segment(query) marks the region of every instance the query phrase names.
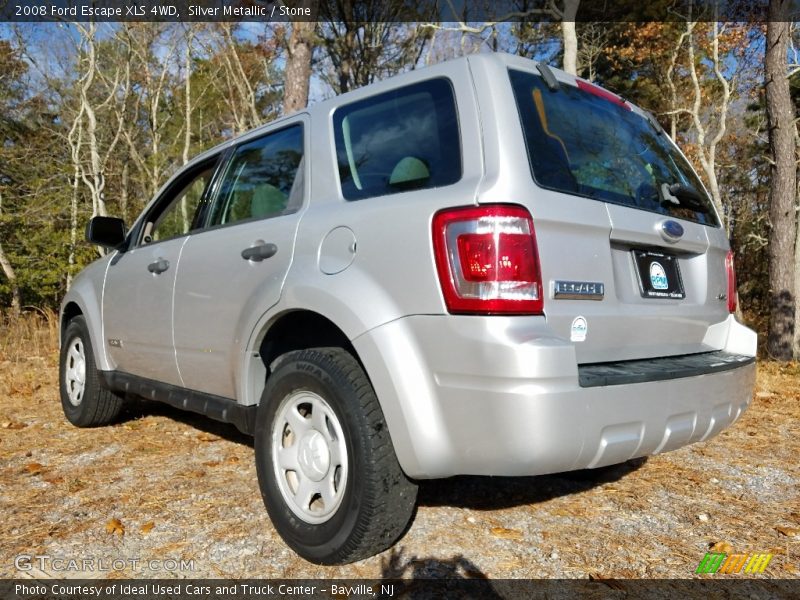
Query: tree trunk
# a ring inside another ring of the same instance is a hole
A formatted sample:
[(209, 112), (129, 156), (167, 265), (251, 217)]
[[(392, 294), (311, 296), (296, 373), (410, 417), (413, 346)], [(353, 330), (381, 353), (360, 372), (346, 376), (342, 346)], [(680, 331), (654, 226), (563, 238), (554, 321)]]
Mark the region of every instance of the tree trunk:
[(121, 216), (124, 221), (128, 222), (129, 175), (129, 165), (126, 161), (122, 169), (120, 189), (120, 208)]
[[(795, 285), (795, 307), (793, 353), (795, 360), (800, 360), (800, 211), (800, 184), (796, 190), (796, 209), (795, 213), (797, 224), (795, 247), (794, 269)], [(795, 159), (800, 158), (800, 132), (796, 123), (793, 131), (795, 142)]]
[(67, 276), (66, 287), (68, 292), (71, 286), (75, 264), (77, 240), (78, 214), (79, 187), (80, 185), (80, 169), (77, 163), (74, 167), (74, 171), (72, 179), (72, 189), (70, 203), (70, 246), (68, 258)]
[[(725, 77), (719, 53), (720, 28), (718, 22), (714, 20), (712, 32), (712, 64), (715, 77), (720, 84), (721, 92), (719, 100), (714, 103), (711, 112), (704, 103), (704, 94), (697, 71), (698, 60), (696, 60), (694, 33), (698, 21), (687, 21), (686, 33), (689, 75), (694, 91), (694, 97), (691, 109), (687, 109), (691, 117), (697, 136), (698, 157), (708, 182), (708, 190), (721, 217), (726, 234), (730, 236), (730, 223), (719, 185), (716, 169), (716, 151), (719, 144), (723, 139), (727, 130), (727, 118), (731, 97), (731, 84)], [(715, 118), (703, 116), (710, 112), (715, 115)]]
[(85, 39), (87, 45), (86, 70), (80, 90), (81, 94), (82, 113), (86, 115), (87, 119), (86, 132), (89, 146), (91, 179), (85, 178), (91, 192), (93, 204), (93, 211), (92, 216), (107, 216), (104, 197), (105, 177), (101, 162), (98, 143), (97, 122), (95, 108), (90, 98), (90, 90), (94, 82), (97, 61), (96, 54), (96, 23), (91, 23), (86, 29), (80, 27), (81, 32)]
[(784, 361), (791, 360), (794, 335), (795, 301), (794, 262), (796, 229), (795, 202), (796, 178), (793, 109), (790, 93), (787, 58), (789, 39), (788, 7), (791, 0), (771, 0), (769, 6), (769, 20), (767, 26), (767, 43), (765, 63), (765, 83), (770, 152), (772, 159), (770, 170), (769, 211), (770, 222), (769, 247), (770, 317), (767, 350), (772, 358)]
[(562, 27), (563, 44), (564, 48), (563, 65), (564, 71), (573, 75), (577, 75), (577, 66), (578, 44), (575, 19), (580, 2), (580, 0), (564, 0), (564, 8), (561, 27)]
[[(0, 267), (8, 280), (11, 290), (12, 300), (10, 309), (12, 317), (18, 317), (21, 312), (21, 296), (16, 274), (4, 251), (0, 242)], [(0, 214), (2, 214), (2, 196), (0, 193)]]
[(19, 286), (18, 286), (16, 274), (3, 249), (2, 244), (0, 244), (0, 266), (9, 282), (12, 297), (10, 310), (13, 317), (18, 317), (21, 312), (21, 296)]
[(283, 105), (283, 114), (287, 115), (303, 109), (307, 106), (309, 90), (309, 82), (311, 73), (312, 47), (312, 38), (315, 26), (315, 22), (295, 22), (292, 26), (292, 30), (288, 45), (288, 56), (285, 71), (285, 81)]
[[(188, 164), (189, 160), (191, 144), (192, 122), (191, 118), (192, 114), (192, 91), (191, 86), (192, 64), (192, 47), (194, 36), (194, 31), (191, 26), (187, 37), (185, 50), (184, 97), (184, 141), (182, 157), (182, 165)], [(181, 198), (181, 215), (183, 223), (183, 231), (188, 233), (190, 226), (187, 199), (185, 195)]]
[[(800, 215), (797, 215), (797, 225), (795, 247), (794, 265), (795, 289), (795, 304), (794, 327), (793, 356), (795, 360), (800, 360), (800, 301), (797, 300), (800, 299)], [(798, 203), (800, 206), (800, 197), (798, 197)]]

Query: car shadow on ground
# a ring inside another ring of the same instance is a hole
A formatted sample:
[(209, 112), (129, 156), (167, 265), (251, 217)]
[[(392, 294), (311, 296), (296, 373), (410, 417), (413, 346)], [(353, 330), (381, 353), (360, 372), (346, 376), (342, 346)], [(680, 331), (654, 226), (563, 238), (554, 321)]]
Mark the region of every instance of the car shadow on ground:
[(430, 557), (406, 556), (403, 548), (393, 547), (387, 556), (381, 558), (381, 581), (391, 581), (394, 585), (390, 594), (384, 594), (386, 588), (382, 587), (381, 592), (377, 597), (382, 599), (399, 596), (406, 598), (462, 597), (478, 597), (488, 600), (499, 599), (503, 597), (494, 590), (488, 576), (473, 563), (460, 554), (446, 559)]
[(234, 425), (217, 421), (203, 415), (179, 409), (164, 403), (143, 399), (137, 398), (128, 400), (127, 406), (120, 419), (121, 423), (149, 416), (162, 416), (187, 425), (202, 433), (217, 436), (225, 440), (253, 448), (253, 437), (239, 431)]
[[(419, 481), (417, 505), (429, 507), (449, 506), (488, 511), (544, 502), (552, 499), (585, 491), (620, 479), (642, 467), (646, 463), (647, 457), (630, 460), (618, 465), (542, 476), (520, 477), (461, 476), (444, 479)], [(253, 448), (253, 437), (240, 432), (234, 425), (219, 422), (202, 415), (181, 410), (166, 404), (138, 398), (129, 402), (121, 421), (129, 421), (148, 416), (162, 416), (186, 424), (201, 433), (217, 436), (228, 441)]]
[(494, 510), (544, 502), (555, 498), (585, 491), (620, 479), (642, 467), (646, 463), (647, 458), (638, 458), (616, 465), (549, 475), (526, 477), (492, 477), (462, 476), (439, 480), (420, 481), (418, 505), (431, 507), (444, 506), (453, 506), (478, 510)]

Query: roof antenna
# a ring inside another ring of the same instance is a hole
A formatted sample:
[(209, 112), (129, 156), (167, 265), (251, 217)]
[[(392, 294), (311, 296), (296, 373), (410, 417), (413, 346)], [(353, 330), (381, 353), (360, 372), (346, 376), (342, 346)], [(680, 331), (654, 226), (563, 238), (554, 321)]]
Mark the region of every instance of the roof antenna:
[(559, 83), (552, 71), (546, 63), (538, 62), (536, 66), (537, 70), (539, 71), (545, 82), (547, 86), (551, 91), (555, 91), (559, 89)]

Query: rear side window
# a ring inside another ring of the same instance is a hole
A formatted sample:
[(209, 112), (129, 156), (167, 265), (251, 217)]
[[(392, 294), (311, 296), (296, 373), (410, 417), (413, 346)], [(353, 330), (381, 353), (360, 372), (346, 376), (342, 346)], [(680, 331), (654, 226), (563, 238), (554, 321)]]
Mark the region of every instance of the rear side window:
[(333, 116), (340, 183), (344, 198), (351, 200), (450, 185), (461, 179), (461, 149), (453, 88), (446, 79), (433, 79), (365, 99), (337, 109)]
[[(715, 211), (696, 174), (664, 133), (658, 133), (650, 122), (610, 95), (606, 96), (602, 90), (591, 87), (596, 93), (563, 83), (556, 91), (551, 91), (540, 76), (510, 69), (510, 77), (520, 117), (534, 180), (543, 187), (719, 227)], [(682, 191), (675, 194), (665, 191), (665, 185)]]
[(301, 125), (294, 125), (241, 145), (235, 151), (226, 169), (220, 185), (217, 202), (210, 225), (228, 224), (246, 220), (266, 218), (294, 212), (299, 209), (302, 199), (302, 175), (301, 162), (303, 158), (303, 130)]

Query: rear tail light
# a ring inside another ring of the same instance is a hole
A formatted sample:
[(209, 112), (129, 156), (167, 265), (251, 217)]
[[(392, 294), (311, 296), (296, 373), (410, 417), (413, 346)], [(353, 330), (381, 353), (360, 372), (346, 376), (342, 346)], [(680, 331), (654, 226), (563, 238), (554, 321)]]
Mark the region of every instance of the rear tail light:
[(725, 261), (727, 276), (727, 306), (730, 313), (735, 313), (737, 308), (738, 300), (738, 294), (737, 290), (733, 251), (729, 249)]
[(540, 267), (533, 223), (529, 212), (521, 206), (509, 205), (483, 205), (485, 206), (447, 209), (435, 214), (433, 221), (433, 242), (437, 270), (447, 308), (450, 313), (471, 314), (514, 314), (543, 315), (543, 297)]

